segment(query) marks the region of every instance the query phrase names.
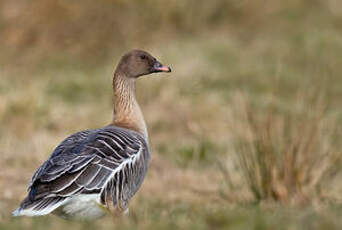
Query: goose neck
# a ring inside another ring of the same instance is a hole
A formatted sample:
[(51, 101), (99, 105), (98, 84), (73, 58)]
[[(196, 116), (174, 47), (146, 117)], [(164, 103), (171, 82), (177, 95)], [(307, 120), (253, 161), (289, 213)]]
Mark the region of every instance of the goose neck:
[(135, 96), (135, 78), (130, 78), (123, 75), (115, 73), (113, 80), (114, 102), (114, 117), (113, 121), (114, 125), (125, 128), (134, 130), (140, 133), (145, 137), (147, 137), (147, 130), (145, 122), (142, 113)]

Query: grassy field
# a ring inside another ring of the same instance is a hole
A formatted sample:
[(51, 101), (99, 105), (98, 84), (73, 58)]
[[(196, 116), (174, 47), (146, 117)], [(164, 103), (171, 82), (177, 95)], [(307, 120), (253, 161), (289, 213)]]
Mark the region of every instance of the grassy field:
[[(1, 1), (0, 22), (0, 128), (0, 229), (227, 229), (290, 230), (315, 229), (341, 229), (342, 223), (342, 48), (342, 4), (337, 0), (287, 1), (211, 1), (170, 1), (166, 3), (151, 0), (94, 4), (87, 0), (82, 4), (60, 0), (15, 3), (11, 1)], [(112, 96), (111, 79), (114, 68), (122, 53), (136, 47), (148, 50), (163, 63), (171, 66), (173, 73), (146, 76), (138, 81), (137, 93), (149, 130), (152, 153), (151, 167), (143, 185), (131, 203), (129, 217), (114, 219), (109, 216), (94, 222), (72, 222), (59, 219), (55, 216), (12, 218), (11, 214), (25, 195), (26, 187), (34, 171), (50, 154), (54, 147), (68, 135), (79, 130), (104, 126), (112, 120)]]

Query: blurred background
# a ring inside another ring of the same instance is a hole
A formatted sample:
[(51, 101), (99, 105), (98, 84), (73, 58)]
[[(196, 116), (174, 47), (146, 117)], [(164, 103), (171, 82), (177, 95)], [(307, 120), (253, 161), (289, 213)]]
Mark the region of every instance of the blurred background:
[[(230, 229), (341, 229), (342, 199), (341, 161), (342, 125), (342, 0), (291, 0), (285, 1), (263, 0), (186, 0), (77, 1), (73, 0), (0, 0), (0, 229)], [(112, 95), (111, 80), (114, 68), (122, 54), (134, 48), (147, 50), (174, 71), (170, 75), (162, 74), (145, 77), (138, 82), (137, 93), (149, 130), (152, 153), (151, 167), (142, 187), (132, 201), (129, 217), (115, 220), (108, 216), (96, 222), (68, 222), (52, 216), (33, 218), (14, 218), (10, 215), (26, 194), (26, 188), (33, 173), (65, 137), (76, 131), (108, 125), (112, 118)]]

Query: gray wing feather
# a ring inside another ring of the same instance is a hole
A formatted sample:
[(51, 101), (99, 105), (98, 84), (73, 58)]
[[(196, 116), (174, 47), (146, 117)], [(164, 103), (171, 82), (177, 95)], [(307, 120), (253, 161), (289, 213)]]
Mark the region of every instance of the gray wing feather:
[[(48, 168), (60, 166), (61, 170), (65, 170), (64, 164), (60, 164), (64, 161), (61, 160), (59, 164), (54, 162), (59, 159), (61, 159), (57, 157), (59, 156), (80, 144), (83, 141), (88, 137), (90, 133), (96, 132), (96, 130), (84, 130), (71, 135), (62, 142), (53, 152), (49, 160), (46, 161), (34, 174), (31, 180), (30, 184), (28, 188), (29, 192), (34, 181), (43, 174), (46, 174), (46, 170), (48, 170), (52, 172), (56, 171)], [(65, 155), (66, 159), (71, 156)]]
[[(139, 168), (132, 163), (137, 154), (142, 152), (147, 156), (141, 157), (143, 164), (149, 156), (148, 147), (143, 137), (139, 134), (133, 131), (111, 126), (95, 130), (88, 130), (76, 133), (64, 140), (54, 151), (51, 156), (36, 172), (33, 176), (28, 190), (30, 195), (21, 203), (21, 209), (32, 208), (38, 211), (62, 201), (71, 196), (77, 194), (101, 193), (102, 204), (106, 204), (104, 196), (110, 193), (112, 197), (116, 197), (112, 203), (117, 203), (118, 199), (123, 197), (120, 191), (124, 191), (126, 186), (134, 183), (132, 194), (134, 194), (141, 183), (138, 177), (139, 181), (129, 181), (128, 177), (136, 176), (136, 173), (131, 172), (134, 167)], [(138, 166), (145, 168), (139, 172), (145, 174), (148, 166), (148, 162), (143, 166)], [(128, 197), (133, 196), (129, 193)]]

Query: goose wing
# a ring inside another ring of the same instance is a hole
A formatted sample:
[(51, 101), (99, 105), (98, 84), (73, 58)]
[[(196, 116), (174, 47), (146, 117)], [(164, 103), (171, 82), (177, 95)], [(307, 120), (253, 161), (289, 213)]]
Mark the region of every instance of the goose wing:
[[(63, 201), (77, 194), (104, 194), (108, 192), (113, 192), (113, 184), (123, 186), (123, 177), (128, 178), (128, 176), (133, 176), (132, 169), (137, 166), (138, 159), (148, 151), (146, 141), (136, 132), (116, 127), (110, 127), (97, 130), (84, 131), (73, 135), (62, 142), (55, 150), (51, 156), (37, 171), (32, 178), (28, 191), (30, 195), (22, 202), (17, 214), (20, 215), (20, 211), (27, 209), (43, 214), (51, 212), (63, 203)], [(101, 201), (105, 204), (106, 197), (101, 196)], [(132, 196), (135, 191), (127, 195)], [(126, 180), (127, 185), (130, 180)]]

